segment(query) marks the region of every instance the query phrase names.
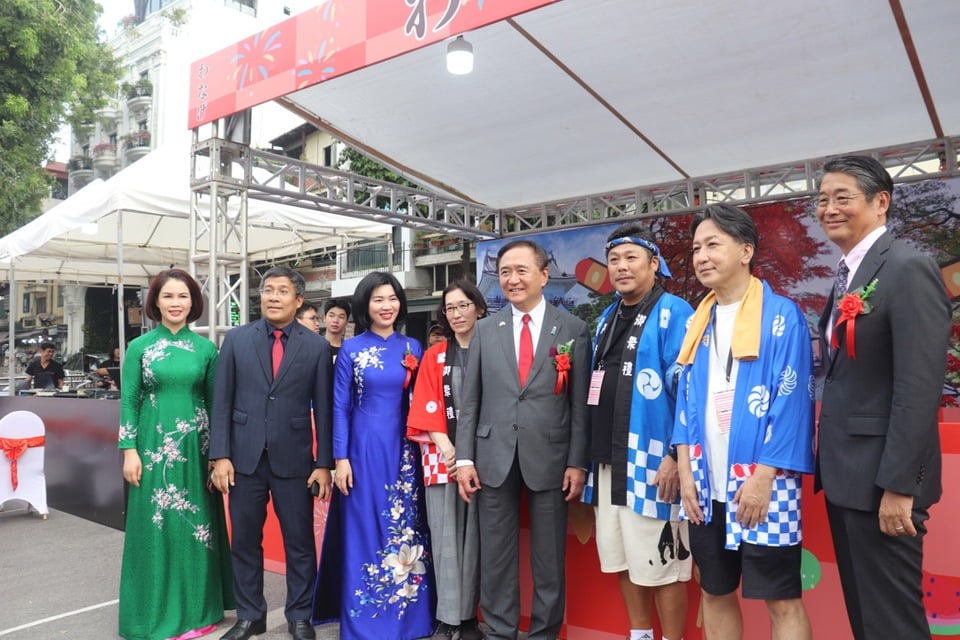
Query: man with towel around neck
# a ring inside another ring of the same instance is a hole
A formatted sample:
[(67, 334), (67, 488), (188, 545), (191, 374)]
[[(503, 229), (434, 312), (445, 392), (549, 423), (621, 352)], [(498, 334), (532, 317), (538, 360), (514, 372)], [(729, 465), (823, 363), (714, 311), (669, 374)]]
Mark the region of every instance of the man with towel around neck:
[(718, 203), (697, 214), (690, 228), (693, 238), (692, 260), (697, 279), (710, 290), (695, 312), (678, 357), (681, 369), (673, 444), (677, 446), (683, 514), (692, 524), (689, 531), (691, 550), (700, 569), (704, 628), (711, 640), (742, 638), (742, 616), (736, 591), (742, 580), (742, 597), (766, 601), (774, 639), (811, 639), (811, 627), (801, 600), (801, 474), (814, 471), (814, 410), (811, 336), (803, 313), (793, 301), (775, 294), (767, 283), (752, 275), (758, 236), (756, 225), (744, 210)]

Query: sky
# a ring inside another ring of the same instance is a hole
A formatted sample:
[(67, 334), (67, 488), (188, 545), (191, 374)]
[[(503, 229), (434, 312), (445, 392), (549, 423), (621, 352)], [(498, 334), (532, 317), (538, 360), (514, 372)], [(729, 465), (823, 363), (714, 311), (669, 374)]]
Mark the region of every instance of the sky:
[(116, 25), (123, 17), (134, 13), (134, 0), (98, 0), (103, 10), (100, 21), (100, 26), (110, 37), (116, 30)]

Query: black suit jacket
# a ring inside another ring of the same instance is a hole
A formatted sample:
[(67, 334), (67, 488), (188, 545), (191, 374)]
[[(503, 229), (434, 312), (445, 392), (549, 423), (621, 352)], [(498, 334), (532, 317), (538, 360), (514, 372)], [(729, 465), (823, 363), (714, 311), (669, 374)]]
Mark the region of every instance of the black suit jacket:
[[(877, 511), (884, 490), (915, 496), (914, 506), (924, 508), (937, 502), (941, 494), (941, 463), (938, 417), (946, 365), (946, 355), (951, 327), (951, 309), (939, 269), (933, 260), (887, 233), (881, 236), (866, 254), (848, 286), (849, 293), (876, 280), (876, 286), (868, 301), (874, 306), (871, 312), (855, 319), (855, 359), (847, 355), (846, 326), (839, 327), (840, 348), (832, 355), (825, 341), (821, 346), (825, 359), (825, 377), (819, 425), (816, 488), (824, 490), (829, 501), (839, 507)], [(819, 323), (823, 341), (834, 303), (832, 293)]]
[[(277, 377), (273, 378), (268, 346), (272, 337), (266, 321), (262, 319), (232, 330), (227, 334), (220, 352), (215, 379), (214, 405), (211, 420), (210, 459), (230, 458), (236, 471), (243, 474), (253, 474), (265, 448), (269, 450), (269, 464), (274, 475), (288, 478), (309, 476), (314, 467), (332, 468), (332, 358), (329, 345), (325, 339), (295, 322), (288, 336), (283, 359)], [(317, 450), (316, 461), (312, 453), (311, 402), (313, 410)]]

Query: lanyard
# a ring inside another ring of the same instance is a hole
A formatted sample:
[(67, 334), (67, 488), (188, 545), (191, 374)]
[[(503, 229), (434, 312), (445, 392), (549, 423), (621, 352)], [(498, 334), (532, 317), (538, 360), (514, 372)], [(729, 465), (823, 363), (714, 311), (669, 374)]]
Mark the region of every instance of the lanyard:
[(622, 300), (620, 300), (615, 311), (611, 314), (612, 318), (607, 328), (604, 332), (602, 338), (602, 344), (598, 354), (596, 370), (604, 370), (604, 360), (613, 342), (617, 323), (622, 307)]
[[(652, 289), (639, 303), (631, 331), (631, 335), (636, 336), (638, 340), (647, 319), (663, 292), (662, 287), (656, 282)], [(608, 321), (607, 326), (604, 330), (597, 345), (596, 356), (596, 370), (604, 370), (604, 359), (614, 341), (616, 325), (623, 305), (622, 299), (620, 299), (616, 310), (610, 313), (612, 320)]]
[[(732, 349), (732, 339), (731, 341), (731, 346), (728, 352), (725, 368), (725, 377), (728, 385), (730, 382), (733, 362)], [(713, 343), (714, 351), (719, 362), (720, 358), (718, 350), (716, 312), (715, 310), (711, 321), (713, 332)]]

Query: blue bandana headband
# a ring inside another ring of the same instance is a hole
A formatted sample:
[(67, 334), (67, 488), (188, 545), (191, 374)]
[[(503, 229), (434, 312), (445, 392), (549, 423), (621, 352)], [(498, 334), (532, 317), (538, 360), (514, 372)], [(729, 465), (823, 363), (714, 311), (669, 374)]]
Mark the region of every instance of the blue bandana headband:
[(629, 243), (641, 246), (652, 252), (653, 255), (659, 257), (658, 266), (658, 274), (665, 278), (673, 278), (671, 274), (665, 260), (662, 256), (657, 245), (642, 238), (630, 236), (613, 239), (605, 245), (605, 252), (608, 253), (613, 248), (620, 245)]

